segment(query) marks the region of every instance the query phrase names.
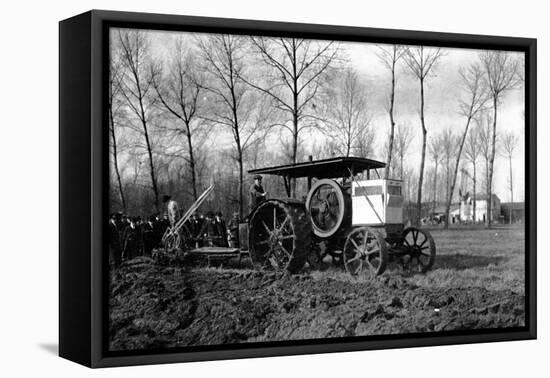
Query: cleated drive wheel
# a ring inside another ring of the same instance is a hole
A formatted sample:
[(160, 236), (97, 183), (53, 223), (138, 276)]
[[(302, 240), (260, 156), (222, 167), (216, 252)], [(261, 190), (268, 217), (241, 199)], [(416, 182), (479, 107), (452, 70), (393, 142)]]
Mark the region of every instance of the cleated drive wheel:
[(295, 200), (288, 200), (270, 199), (259, 204), (250, 216), (249, 225), (249, 245), (251, 258), (255, 266), (259, 268), (282, 270), (286, 270), (292, 273), (298, 272), (305, 264), (311, 249), (311, 224), (309, 220), (303, 203)]
[(359, 227), (352, 230), (347, 236), (343, 251), (343, 260), (346, 271), (354, 276), (359, 275), (363, 270), (367, 270), (371, 276), (376, 276), (380, 275), (385, 271), (388, 259), (387, 245), (381, 234), (377, 231), (368, 227)]
[(426, 272), (434, 265), (436, 254), (436, 250), (435, 243), (432, 236), (428, 231), (419, 229), (414, 227), (410, 227), (404, 230), (402, 240), (403, 255), (401, 259), (401, 263), (404, 269), (408, 269), (422, 273)]

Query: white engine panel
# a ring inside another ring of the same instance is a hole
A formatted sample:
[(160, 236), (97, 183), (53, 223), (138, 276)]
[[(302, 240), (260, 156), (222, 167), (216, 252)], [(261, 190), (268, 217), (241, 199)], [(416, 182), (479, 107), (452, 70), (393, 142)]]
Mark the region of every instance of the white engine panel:
[(402, 185), (401, 181), (397, 180), (392, 180), (379, 179), (375, 180), (367, 180), (353, 181), (352, 188), (352, 225), (371, 225), (398, 224), (403, 222), (403, 199), (401, 191)]

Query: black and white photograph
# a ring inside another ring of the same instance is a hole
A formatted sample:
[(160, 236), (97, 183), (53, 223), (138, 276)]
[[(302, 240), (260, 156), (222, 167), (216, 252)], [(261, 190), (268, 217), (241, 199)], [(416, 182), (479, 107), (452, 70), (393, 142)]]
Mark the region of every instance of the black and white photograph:
[(384, 378), (544, 377), (547, 370), (550, 330), (545, 324), (550, 308), (545, 289), (550, 285), (546, 230), (550, 225), (550, 202), (543, 197), (550, 182), (545, 166), (550, 159), (548, 116), (550, 30), (544, 3), (535, 1), (465, 0), (447, 3), (431, 0), (366, 2), (318, 0), (262, 2), (250, 0), (109, 0), (50, 2), (31, 1), (3, 3), (2, 42), (2, 180), (2, 333), (0, 377), (148, 377), (253, 378), (374, 376)]
[(280, 37), (113, 28), (109, 28), (109, 220), (108, 350), (114, 352), (233, 344), (516, 328), (525, 326), (525, 54), (520, 52), (413, 45), (362, 43)]

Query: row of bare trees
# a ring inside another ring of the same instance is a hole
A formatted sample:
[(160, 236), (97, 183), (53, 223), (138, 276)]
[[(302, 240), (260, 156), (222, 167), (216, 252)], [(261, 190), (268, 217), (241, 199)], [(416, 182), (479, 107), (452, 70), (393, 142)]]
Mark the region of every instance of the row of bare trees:
[[(158, 54), (148, 32), (121, 29), (112, 31), (109, 106), (109, 118), (114, 188), (124, 211), (129, 205), (129, 197), (148, 190), (152, 208), (160, 211), (160, 193), (184, 185), (189, 199), (197, 199), (205, 180), (219, 174), (228, 180), (226, 200), (235, 205), (242, 217), (244, 210), (244, 174), (246, 167), (255, 167), (259, 160), (277, 160), (281, 163), (297, 163), (307, 152), (301, 147), (304, 139), (311, 138), (316, 157), (341, 156), (371, 156), (377, 153), (373, 121), (375, 113), (370, 89), (364, 77), (350, 65), (341, 44), (292, 38), (250, 37), (230, 35), (195, 35), (191, 37), (177, 36), (165, 55)], [(385, 107), (390, 125), (382, 149), (387, 165), (385, 177), (398, 177), (406, 183), (408, 193), (415, 190), (419, 219), (425, 181), (426, 155), (434, 162), (432, 195), (437, 192), (438, 168), (444, 166), (446, 185), (445, 197), (447, 220), (464, 154), (474, 168), (474, 178), (480, 149), (479, 135), (470, 131), (472, 123), (492, 124), (487, 131), (486, 187), (488, 194), (492, 192), (497, 134), (497, 114), (506, 92), (518, 86), (520, 74), (517, 61), (508, 53), (492, 51), (480, 52), (478, 61), (460, 70), (462, 95), (457, 104), (458, 115), (464, 119), (464, 127), (458, 132), (448, 130), (445, 143), (428, 142), (432, 127), (426, 123), (426, 83), (434, 77), (444, 53), (442, 49), (420, 46), (377, 46), (378, 57), (390, 74), (389, 91)], [(403, 72), (417, 80), (420, 129), (399, 120), (396, 114), (398, 76)], [(416, 170), (406, 163), (414, 135), (421, 135), (421, 166)], [(277, 140), (283, 151), (282, 157), (266, 146), (266, 141)], [(511, 172), (513, 152), (517, 141), (510, 137), (508, 158)], [(228, 148), (216, 148), (215, 141), (227, 134)], [(452, 153), (439, 151), (445, 144), (457, 150)], [(291, 195), (296, 196), (296, 182), (291, 182)], [(149, 179), (138, 183), (137, 178), (146, 175)], [(132, 185), (126, 190), (124, 184), (133, 181)], [(212, 154), (225, 154), (215, 160)], [(512, 191), (512, 172), (509, 185)]]
[[(484, 111), (475, 118), (471, 120), (465, 140), (463, 131), (455, 132), (450, 128), (438, 133), (434, 133), (428, 142), (428, 155), (431, 166), (430, 176), (431, 180), (431, 210), (432, 214), (436, 212), (436, 206), (443, 201), (445, 205), (445, 217), (449, 217), (451, 204), (456, 201), (456, 193), (455, 189), (458, 183), (459, 172), (462, 178), (459, 188), (464, 192), (458, 191), (459, 199), (466, 198), (468, 194), (472, 200), (473, 210), (473, 219), (477, 219), (476, 214), (476, 205), (480, 187), (486, 192), (489, 182), (489, 169), (492, 147), (492, 119), (488, 111)], [(510, 201), (514, 202), (513, 189), (513, 175), (512, 162), (519, 143), (519, 136), (512, 131), (506, 131), (496, 139), (497, 149), (500, 156), (508, 161), (509, 169), (508, 187), (510, 191)], [(478, 177), (481, 170), (482, 178)], [(438, 179), (444, 181), (438, 183)]]
[[(492, 125), (488, 147), (486, 174), (486, 198), (492, 198), (493, 188), (494, 165), (497, 141), (497, 119), (499, 108), (507, 91), (517, 88), (522, 82), (521, 62), (509, 53), (500, 51), (483, 51), (478, 54), (478, 60), (463, 68), (459, 71), (462, 87), (462, 95), (458, 102), (458, 114), (464, 121), (464, 126), (457, 137), (457, 141), (451, 139), (452, 129), (446, 132), (441, 140), (434, 140), (429, 152), (434, 161), (433, 192), (435, 193), (437, 185), (437, 173), (441, 156), (445, 156), (446, 177), (445, 224), (448, 228), (451, 204), (454, 197), (458, 173), (465, 145), (472, 122), (485, 112), (490, 111)], [(395, 117), (396, 75), (398, 63), (403, 60), (411, 75), (419, 81), (419, 114), (422, 138), (421, 157), (417, 189), (417, 215), (416, 224), (420, 222), (423, 196), (422, 192), (423, 188), (428, 130), (425, 112), (426, 104), (425, 88), (426, 82), (434, 75), (440, 61), (445, 54), (441, 48), (389, 46), (379, 48), (379, 57), (391, 74), (391, 80), (387, 110), (390, 122), (390, 128), (386, 159), (387, 166), (386, 175), (387, 178), (394, 165), (392, 164), (396, 124)], [(510, 136), (506, 137), (510, 171), (512, 166), (512, 156), (517, 140)], [(492, 206), (488, 206), (487, 224), (490, 228), (492, 220)], [(512, 173), (510, 173), (510, 188), (512, 188)], [(456, 145), (456, 151), (450, 152)], [(442, 152), (442, 148), (447, 150)]]
[[(238, 196), (236, 200), (241, 216), (244, 212), (244, 157), (255, 152), (270, 130), (276, 129), (289, 135), (288, 161), (297, 163), (300, 140), (309, 129), (321, 129), (339, 139), (336, 135), (343, 129), (342, 119), (335, 114), (315, 114), (325, 106), (314, 104), (327, 96), (325, 84), (339, 57), (339, 47), (333, 42), (324, 43), (301, 39), (245, 37), (229, 35), (197, 35), (191, 40), (178, 38), (166, 62), (153, 57), (151, 42), (146, 32), (131, 30), (117, 30), (111, 37), (113, 49), (111, 58), (110, 123), (113, 164), (122, 205), (126, 207), (121, 171), (119, 167), (120, 145), (116, 131), (120, 126), (130, 129), (139, 137), (132, 142), (145, 150), (150, 178), (154, 208), (160, 209), (158, 175), (160, 160), (167, 157), (180, 157), (186, 162), (191, 179), (192, 197), (197, 198), (198, 192), (196, 150), (204, 145), (204, 140), (213, 134), (229, 133), (233, 140), (230, 157), (238, 166)], [(354, 114), (348, 114), (354, 132), (349, 137), (350, 142), (358, 138), (354, 133), (365, 124)], [(345, 96), (348, 89), (352, 91), (351, 96), (362, 96), (355, 88), (343, 88), (338, 94), (342, 96), (342, 107), (347, 106)], [(163, 138), (173, 142), (161, 149), (154, 144)], [(360, 99), (359, 105), (350, 105), (357, 110), (367, 105)], [(348, 83), (353, 86), (359, 85), (355, 76)], [(296, 191), (293, 183), (292, 194)]]

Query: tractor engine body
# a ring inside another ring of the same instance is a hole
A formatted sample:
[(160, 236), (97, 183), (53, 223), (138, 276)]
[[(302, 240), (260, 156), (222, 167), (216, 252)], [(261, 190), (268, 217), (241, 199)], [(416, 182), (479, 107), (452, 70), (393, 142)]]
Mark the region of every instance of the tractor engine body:
[(376, 180), (361, 180), (352, 182), (352, 225), (362, 225), (379, 226), (389, 224), (403, 224), (403, 207), (402, 182), (398, 180), (374, 179)]

